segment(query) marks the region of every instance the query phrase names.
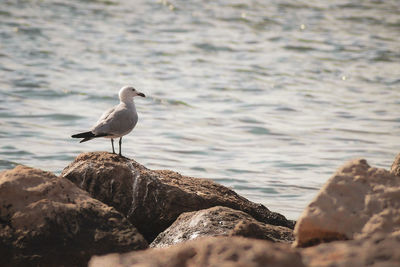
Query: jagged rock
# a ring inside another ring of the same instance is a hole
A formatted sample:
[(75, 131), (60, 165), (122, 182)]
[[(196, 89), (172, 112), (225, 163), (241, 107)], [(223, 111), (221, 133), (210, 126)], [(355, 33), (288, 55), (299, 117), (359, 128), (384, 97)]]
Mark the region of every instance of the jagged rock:
[(321, 242), (335, 240), (358, 239), (364, 238), (372, 235), (378, 232), (390, 233), (400, 229), (400, 176), (396, 176), (383, 169), (373, 168), (369, 166), (365, 160), (356, 160), (348, 163), (338, 170), (334, 176), (328, 180), (317, 196), (308, 206), (305, 210), (297, 223), (295, 228), (296, 246), (308, 246), (317, 244)]
[(108, 266), (119, 267), (141, 266), (162, 267), (195, 267), (199, 266), (206, 267), (210, 266), (233, 267), (263, 267), (267, 266), (282, 267), (303, 267), (301, 256), (288, 245), (259, 240), (237, 237), (204, 237), (166, 248), (154, 248), (138, 252), (122, 254), (112, 254), (104, 256), (96, 256), (91, 259), (89, 266), (94, 267), (104, 267)]
[(240, 196), (233, 191), (208, 179), (195, 178), (184, 176), (170, 170), (150, 170), (132, 160), (114, 154), (103, 152), (82, 153), (72, 163), (63, 170), (62, 176), (70, 180), (83, 189), (89, 192), (91, 196), (115, 208), (122, 213), (135, 225), (148, 241), (152, 241), (157, 235), (171, 225), (181, 213), (198, 210), (220, 205), (243, 211), (249, 214), (259, 221), (270, 224), (285, 226), (293, 228), (293, 222), (287, 220), (283, 215), (270, 211), (263, 205), (254, 203)]
[(391, 173), (397, 176), (400, 176), (400, 152), (396, 157), (391, 167)]
[(86, 266), (91, 256), (115, 252), (125, 252), (138, 249), (143, 249), (147, 247), (146, 241), (124, 217), (114, 209), (90, 197), (88, 193), (80, 189), (67, 179), (58, 177), (51, 173), (23, 166), (17, 166), (16, 169), (0, 172), (0, 256), (1, 266)]
[(284, 242), (288, 243), (294, 240), (292, 230), (286, 227), (270, 225), (259, 222), (246, 213), (226, 207), (217, 206), (208, 209), (181, 214), (173, 224), (163, 232), (159, 234), (156, 238), (150, 245), (150, 247), (164, 247), (205, 236), (241, 236), (267, 240), (277, 242)]
[(383, 267), (396, 267), (400, 266), (400, 232), (396, 232), (388, 235), (384, 234), (377, 234), (369, 238), (347, 241), (338, 241), (307, 248), (301, 250), (303, 261), (308, 267), (329, 267), (333, 266), (338, 267), (353, 267), (360, 266)]

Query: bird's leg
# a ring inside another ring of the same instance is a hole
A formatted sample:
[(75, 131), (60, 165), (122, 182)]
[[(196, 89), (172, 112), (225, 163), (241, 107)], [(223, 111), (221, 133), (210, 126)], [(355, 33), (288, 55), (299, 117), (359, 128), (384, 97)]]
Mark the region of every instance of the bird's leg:
[(112, 149), (112, 153), (115, 154), (114, 145), (114, 141), (112, 137), (111, 139)]
[(121, 152), (122, 138), (123, 137), (120, 137), (119, 142), (119, 155), (122, 156)]

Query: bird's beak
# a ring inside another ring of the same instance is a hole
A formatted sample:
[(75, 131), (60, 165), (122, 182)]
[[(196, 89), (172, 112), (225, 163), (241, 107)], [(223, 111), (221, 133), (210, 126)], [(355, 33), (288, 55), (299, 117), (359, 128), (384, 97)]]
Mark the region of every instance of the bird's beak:
[(138, 93), (137, 95), (142, 97), (146, 97), (145, 94), (141, 93)]

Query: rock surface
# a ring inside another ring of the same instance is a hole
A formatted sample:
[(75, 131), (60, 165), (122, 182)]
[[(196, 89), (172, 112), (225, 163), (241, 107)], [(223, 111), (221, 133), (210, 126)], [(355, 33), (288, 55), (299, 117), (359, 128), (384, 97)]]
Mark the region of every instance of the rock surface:
[(195, 178), (184, 176), (172, 171), (164, 170), (150, 170), (134, 161), (117, 155), (104, 152), (82, 153), (72, 163), (63, 170), (62, 176), (70, 180), (81, 188), (89, 192), (91, 196), (115, 208), (122, 213), (135, 225), (148, 241), (152, 241), (157, 235), (171, 225), (180, 214), (184, 212), (200, 210), (215, 206), (224, 206), (243, 211), (251, 215), (258, 221), (274, 225), (286, 226), (293, 228), (293, 222), (287, 220), (283, 215), (270, 211), (263, 205), (254, 203), (240, 196), (233, 191), (208, 179)]
[(400, 152), (396, 157), (391, 167), (391, 173), (397, 176), (400, 176)]
[(241, 236), (267, 240), (277, 242), (284, 242), (289, 243), (294, 240), (292, 230), (286, 227), (270, 225), (259, 222), (246, 213), (226, 207), (218, 206), (207, 209), (181, 214), (173, 224), (163, 232), (159, 234), (156, 238), (150, 245), (150, 247), (164, 247), (205, 236)]
[(303, 247), (317, 244), (325, 241), (355, 239), (361, 239), (371, 236), (376, 233), (391, 233), (400, 229), (400, 176), (396, 176), (386, 170), (370, 167), (365, 160), (356, 160), (346, 164), (340, 169), (336, 173), (325, 185), (320, 191), (316, 198), (310, 203), (303, 213), (296, 225), (295, 230), (296, 241), (294, 245)]
[(66, 179), (58, 177), (51, 173), (18, 165), (16, 169), (0, 172), (0, 260), (2, 266), (86, 266), (91, 256), (115, 252), (120, 252), (146, 248), (147, 244), (145, 240), (129, 222), (119, 213), (114, 209), (92, 198), (85, 192)]
[(400, 232), (396, 232), (388, 235), (384, 234), (377, 234), (372, 237), (366, 239), (346, 241), (338, 241), (319, 245), (314, 247), (306, 248), (301, 251), (303, 262), (310, 267), (328, 267), (332, 266), (339, 267), (355, 267), (360, 266), (383, 267), (396, 267), (400, 266)]
[(304, 266), (298, 253), (285, 244), (274, 243), (266, 241), (237, 237), (205, 237), (166, 248), (154, 248), (138, 252), (122, 254), (112, 254), (104, 256), (97, 256), (92, 258), (89, 264), (92, 267), (106, 267), (110, 266), (117, 267), (140, 266), (163, 267), (195, 267), (199, 266), (206, 267), (210, 266), (233, 267), (239, 266), (254, 267), (263, 267), (267, 266), (282, 267), (300, 267)]
[[(400, 153), (393, 164), (391, 171), (370, 167), (365, 160), (355, 160), (343, 166), (326, 184), (304, 212), (295, 229), (297, 249), (291, 248), (287, 243), (293, 239), (291, 228), (292, 223), (279, 214), (271, 212), (265, 207), (251, 202), (228, 189), (209, 180), (186, 177), (171, 171), (156, 171), (150, 170), (132, 160), (107, 153), (83, 153), (63, 171), (62, 177), (57, 177), (51, 173), (22, 166), (0, 173), (0, 266), (85, 266), (90, 258), (90, 266), (149, 266), (153, 267), (160, 266), (267, 266), (352, 267), (356, 266), (391, 267), (400, 266)], [(143, 251), (134, 251), (149, 247), (146, 241), (131, 223), (138, 226), (150, 240), (167, 227), (152, 243), (153, 248)], [(86, 190), (99, 200), (93, 199), (76, 185)], [(122, 213), (99, 201), (115, 206)]]

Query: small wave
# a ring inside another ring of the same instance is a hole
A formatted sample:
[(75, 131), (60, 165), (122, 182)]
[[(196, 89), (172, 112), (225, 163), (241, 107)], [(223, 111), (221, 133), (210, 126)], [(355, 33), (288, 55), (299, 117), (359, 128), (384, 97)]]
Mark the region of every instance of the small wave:
[(288, 45), (283, 47), (288, 50), (290, 50), (304, 52), (312, 51), (316, 49), (313, 48), (308, 46), (298, 46)]
[(197, 43), (193, 45), (195, 46), (195, 47), (205, 51), (214, 52), (223, 51), (232, 52), (235, 51), (231, 48), (227, 46), (221, 46), (213, 45), (209, 43)]
[(3, 160), (0, 159), (0, 170), (12, 169), (16, 167), (16, 166), (20, 164), (18, 163), (13, 161)]
[(185, 102), (181, 100), (168, 99), (164, 99), (160, 98), (152, 97), (153, 102), (163, 105), (180, 106), (192, 107), (192, 106)]

